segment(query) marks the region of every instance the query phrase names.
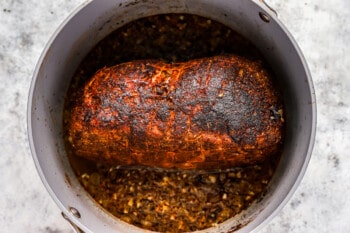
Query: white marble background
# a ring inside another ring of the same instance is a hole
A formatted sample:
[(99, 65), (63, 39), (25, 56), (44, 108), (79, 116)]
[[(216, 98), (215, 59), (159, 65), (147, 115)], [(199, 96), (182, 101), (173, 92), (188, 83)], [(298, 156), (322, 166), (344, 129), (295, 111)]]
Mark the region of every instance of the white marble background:
[[(316, 141), (312, 158), (302, 183), (292, 198), (278, 215), (264, 228), (261, 232), (318, 233), (334, 232), (341, 233), (350, 232), (350, 85), (350, 0), (304, 0), (300, 1), (280, 0), (265, 0), (277, 10), (280, 19), (292, 33), (302, 49), (309, 65), (315, 85), (318, 107), (318, 121)], [(59, 24), (77, 7), (85, 0), (0, 0), (0, 158), (0, 231), (5, 233), (40, 232), (55, 233), (72, 232), (69, 225), (63, 220), (57, 207), (45, 189), (36, 171), (28, 145), (26, 122), (26, 109), (28, 92), (35, 65), (46, 43)]]

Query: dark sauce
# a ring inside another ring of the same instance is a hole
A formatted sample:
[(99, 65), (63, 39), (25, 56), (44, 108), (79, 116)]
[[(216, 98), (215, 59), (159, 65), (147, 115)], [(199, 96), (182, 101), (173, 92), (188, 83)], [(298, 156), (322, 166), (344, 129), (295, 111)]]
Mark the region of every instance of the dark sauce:
[[(96, 164), (77, 157), (70, 150), (68, 142), (66, 148), (69, 159), (74, 170), (82, 185), (95, 201), (116, 217), (126, 222), (145, 229), (162, 232), (185, 232), (199, 230), (215, 226), (236, 215), (261, 198), (264, 193), (277, 165), (280, 155), (275, 155), (263, 163), (248, 167), (240, 167), (214, 172), (197, 171), (165, 170), (139, 167), (135, 168), (109, 167), (102, 164)], [(192, 59), (223, 54), (236, 54), (254, 60), (264, 61), (263, 57), (253, 45), (239, 34), (226, 26), (210, 19), (193, 15), (179, 14), (167, 14), (148, 17), (131, 22), (113, 32), (95, 46), (81, 63), (74, 75), (67, 94), (63, 120), (65, 126), (70, 117), (70, 107), (75, 100), (77, 91), (98, 69), (124, 62), (140, 59), (160, 59), (170, 62), (186, 61)]]

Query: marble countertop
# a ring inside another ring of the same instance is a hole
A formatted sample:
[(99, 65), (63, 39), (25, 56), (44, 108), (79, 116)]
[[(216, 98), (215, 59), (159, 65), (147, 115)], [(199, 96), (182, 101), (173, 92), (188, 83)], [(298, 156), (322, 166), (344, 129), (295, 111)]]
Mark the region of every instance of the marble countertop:
[[(266, 0), (278, 13), (280, 19), (293, 35), (304, 53), (313, 77), (317, 97), (318, 119), (317, 134), (313, 154), (307, 171), (299, 187), (289, 202), (261, 232), (318, 233), (334, 232), (341, 233), (350, 232), (350, 155), (350, 83), (350, 57), (349, 53), (350, 35), (350, 0), (306, 0), (300, 1), (278, 0)], [(11, 233), (33, 232), (37, 233), (44, 232), (53, 233), (72, 232), (70, 226), (61, 216), (60, 211), (44, 187), (37, 173), (31, 155), (27, 137), (26, 114), (28, 92), (34, 68), (45, 45), (59, 24), (85, 0), (57, 0), (53, 1), (41, 0), (0, 0), (0, 90), (0, 148), (0, 232)]]

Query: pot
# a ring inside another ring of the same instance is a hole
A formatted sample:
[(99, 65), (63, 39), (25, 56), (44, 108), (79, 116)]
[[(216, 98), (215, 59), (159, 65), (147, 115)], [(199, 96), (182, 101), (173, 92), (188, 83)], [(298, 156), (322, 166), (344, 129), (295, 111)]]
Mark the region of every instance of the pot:
[(316, 118), (316, 104), (314, 90), (311, 77), (306, 63), (300, 50), (291, 35), (277, 18), (276, 13), (261, 0), (175, 0), (171, 1), (157, 0), (97, 0), (86, 2), (62, 23), (47, 45), (36, 67), (31, 85), (28, 106), (28, 126), (29, 140), (32, 153), (38, 172), (49, 193), (60, 208), (64, 217), (73, 225), (77, 232), (128, 232), (132, 233), (147, 232), (115, 218), (105, 211), (90, 198), (77, 179), (68, 161), (65, 151), (62, 136), (62, 115), (64, 99), (71, 78), (78, 65), (97, 42), (119, 27), (133, 20), (152, 15), (167, 13), (188, 13), (207, 17), (222, 23), (230, 27), (252, 41), (264, 55), (278, 77), (282, 77), (280, 81), (285, 101), (285, 117), (287, 124), (284, 150), (279, 164), (266, 193), (262, 200), (250, 207), (237, 217), (232, 218), (217, 226), (198, 232), (250, 232), (259, 230), (285, 205), (296, 189), (305, 171), (310, 158), (315, 138)]

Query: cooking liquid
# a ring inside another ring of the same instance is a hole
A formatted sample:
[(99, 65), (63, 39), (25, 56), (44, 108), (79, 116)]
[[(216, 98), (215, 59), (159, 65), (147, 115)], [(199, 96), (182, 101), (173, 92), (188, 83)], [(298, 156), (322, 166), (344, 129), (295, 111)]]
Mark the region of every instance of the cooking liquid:
[[(75, 156), (69, 147), (69, 143), (66, 143), (66, 150), (73, 169), (82, 185), (95, 201), (116, 217), (126, 222), (145, 229), (162, 232), (185, 232), (199, 230), (214, 226), (236, 215), (260, 199), (263, 195), (279, 161), (280, 154), (274, 155), (263, 163), (252, 166), (213, 171), (199, 171), (167, 170), (155, 168), (135, 167), (112, 167), (101, 164), (97, 164)], [(222, 54), (234, 53), (255, 60), (264, 61), (263, 57), (251, 43), (233, 30), (222, 24), (209, 19), (193, 15), (179, 14), (168, 14), (148, 17), (129, 23), (110, 34), (93, 48), (79, 66), (72, 80), (67, 95), (63, 120), (65, 126), (70, 117), (70, 106), (75, 100), (76, 90), (80, 87), (100, 68), (138, 59), (162, 59), (169, 62), (176, 62)]]

